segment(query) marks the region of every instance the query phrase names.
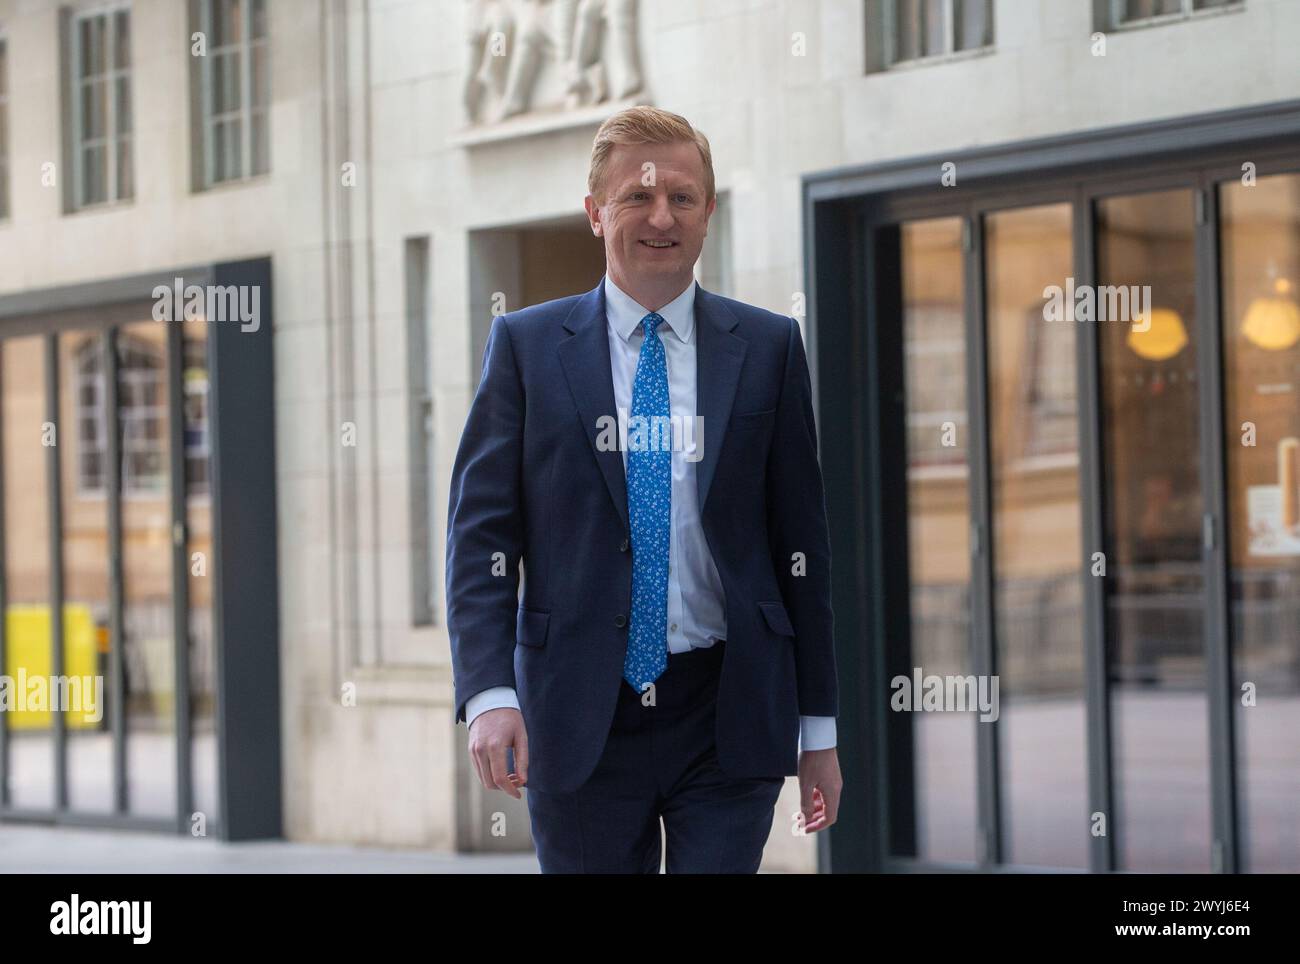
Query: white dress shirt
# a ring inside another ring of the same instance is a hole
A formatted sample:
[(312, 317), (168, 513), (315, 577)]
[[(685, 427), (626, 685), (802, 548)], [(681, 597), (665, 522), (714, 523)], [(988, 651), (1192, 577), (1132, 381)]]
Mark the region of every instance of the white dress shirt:
[[(667, 611), (667, 645), (671, 654), (712, 646), (716, 640), (727, 638), (723, 588), (703, 532), (698, 505), (694, 433), (683, 433), (683, 439), (672, 446), (671, 518)], [(694, 302), (696, 287), (694, 279), (683, 292), (656, 312), (664, 319), (655, 332), (664, 346), (668, 374), (671, 423), (675, 426), (693, 423), (696, 413), (696, 347)], [(614, 402), (622, 425), (630, 411), (632, 388), (644, 335), (641, 322), (650, 312), (615, 285), (606, 274), (604, 282)], [(800, 741), (802, 750), (826, 749), (836, 746), (835, 717), (800, 716)], [(467, 726), (481, 713), (494, 708), (519, 706), (514, 688), (497, 685), (472, 696), (466, 704)], [(620, 445), (626, 478), (627, 451)]]

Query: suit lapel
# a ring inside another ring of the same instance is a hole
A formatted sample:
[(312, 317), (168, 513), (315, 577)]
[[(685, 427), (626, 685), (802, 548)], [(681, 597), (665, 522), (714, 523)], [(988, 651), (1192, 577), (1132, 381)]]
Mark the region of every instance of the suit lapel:
[[(623, 525), (629, 525), (625, 474), (621, 454), (616, 448), (601, 450), (597, 444), (602, 415), (611, 417), (617, 428), (617, 414), (613, 390), (603, 278), (597, 287), (582, 297), (562, 325), (571, 335), (558, 345), (559, 358), (586, 435)], [(696, 325), (697, 413), (702, 419), (702, 455), (696, 471), (698, 506), (704, 511), (732, 408), (747, 347), (745, 340), (731, 333), (739, 322), (723, 302), (697, 284), (694, 305)]]
[(697, 415), (702, 416), (703, 438), (703, 454), (696, 471), (698, 504), (702, 516), (704, 511), (731, 413), (747, 345), (747, 341), (731, 333), (739, 321), (719, 298), (697, 284), (695, 299), (697, 381)]
[(579, 412), (583, 427), (616, 508), (625, 527), (629, 526), (625, 477), (621, 453), (616, 447), (601, 451), (597, 444), (601, 423), (597, 422), (603, 415), (613, 418), (617, 433), (617, 414), (613, 389), (604, 292), (604, 278), (596, 287), (582, 297), (564, 322), (564, 328), (572, 333), (557, 348), (569, 388)]

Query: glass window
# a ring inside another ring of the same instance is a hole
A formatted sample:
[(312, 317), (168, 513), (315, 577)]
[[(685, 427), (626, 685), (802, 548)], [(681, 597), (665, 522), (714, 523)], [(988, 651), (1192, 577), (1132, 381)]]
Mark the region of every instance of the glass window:
[(1300, 687), (1300, 173), (1260, 178), (1252, 187), (1233, 182), (1220, 186), (1222, 311), (1230, 608), (1237, 749), (1239, 813), (1248, 832), (1241, 837), (1245, 869), (1253, 872), (1294, 873), (1300, 868)]
[(1200, 12), (1241, 6), (1244, 0), (1111, 0), (1111, 27), (1130, 26), (1185, 18)]
[[(48, 676), (53, 672), (54, 654), (52, 637), (49, 449), (46, 356), (43, 336), (5, 339), (0, 348), (0, 444), (3, 448), (4, 624), (5, 637), (4, 672), (10, 678)], [(54, 783), (55, 763), (52, 714), (48, 708), (6, 711), (5, 715), (9, 738), (8, 776), (11, 806), (45, 810), (55, 805)]]
[[(980, 830), (997, 831), (998, 861), (1019, 867), (1104, 868), (1122, 872), (1296, 872), (1300, 859), (1300, 505), (1300, 172), (1289, 154), (1279, 174), (1217, 184), (1217, 209), (1191, 187), (1219, 169), (1195, 160), (1124, 194), (1113, 184), (1054, 178), (1041, 186), (1073, 201), (992, 209), (982, 215), (982, 244), (962, 246), (964, 199), (942, 209), (922, 199), (917, 220), (868, 220), (879, 420), (874, 429), (883, 520), (870, 550), (880, 552), (880, 610), (889, 637), (884, 667), (892, 690), (900, 672), (969, 678), (988, 624), (1000, 702), (993, 752), (962, 714), (908, 713), (889, 692), (880, 744), (891, 777), (881, 793), (891, 865), (984, 861)], [(981, 378), (968, 388), (985, 422), (980, 447), (968, 446), (967, 371)], [(969, 292), (982, 297), (985, 337), (968, 345)], [(1235, 791), (1235, 827), (1219, 827), (1213, 805)], [(997, 185), (972, 203), (1022, 204)], [(1077, 248), (1085, 216), (1094, 228), (1092, 252)], [(1226, 587), (1226, 639), (1220, 628), (1220, 587)], [(1231, 717), (1211, 714), (1216, 700), (1226, 700)], [(990, 539), (977, 527), (988, 509)]]
[[(185, 320), (181, 345), (182, 404), (172, 408), (168, 326), (136, 321), (111, 329), (66, 329), (46, 334), (0, 338), (0, 471), (3, 477), (1, 586), (4, 604), (4, 672), (9, 676), (48, 676), (57, 669), (54, 629), (62, 625), (61, 672), (69, 677), (69, 694), (86, 702), (62, 708), (64, 761), (54, 734), (55, 709), (39, 706), (4, 714), (9, 741), (6, 775), (10, 805), (37, 812), (64, 809), (58, 774), (66, 772), (66, 811), (86, 817), (122, 814), (175, 818), (177, 801), (177, 670), (188, 668), (193, 802), (210, 819), (218, 817), (214, 629), (212, 618), (212, 511), (209, 488), (207, 322)], [(186, 541), (187, 595), (184, 601), (174, 594), (176, 531), (172, 523), (171, 432), (172, 418), (183, 419)], [(177, 653), (178, 605), (187, 603), (188, 653)], [(53, 562), (59, 562), (62, 620), (52, 622)], [(122, 481), (122, 500), (115, 504), (106, 497), (115, 478)], [(108, 462), (115, 432), (119, 441), (116, 466)], [(116, 391), (117, 411), (109, 407)]]
[[(166, 392), (164, 364), (160, 345), (123, 334), (119, 340), (119, 421), (122, 440), (122, 490), (125, 495), (155, 494), (163, 489), (167, 476), (164, 456)], [(81, 494), (102, 493), (106, 488), (107, 452), (107, 415), (103, 355), (90, 340), (79, 350), (74, 374), (77, 380), (76, 399), (77, 450), (76, 455), (78, 489)], [(203, 425), (192, 432), (187, 416), (187, 457), (206, 459), (206, 410), (197, 408)]]
[(1083, 662), (1082, 555), (1076, 376), (1076, 324), (1046, 318), (1043, 293), (1046, 286), (1064, 286), (1073, 268), (1072, 214), (1069, 203), (993, 213), (985, 220), (989, 445), (991, 461), (995, 646), (999, 680), (1000, 797), (1003, 810), (1003, 861), (1013, 864), (1084, 868), (1088, 867), (1086, 721)]
[(896, 63), (946, 55), (991, 46), (993, 42), (993, 8), (991, 0), (883, 0), (881, 12), (886, 43), (886, 63)]
[(206, 56), (200, 59), (204, 183), (208, 185), (268, 173), (270, 164), (268, 111), (270, 102), (269, 53), (266, 0), (202, 0), (200, 25), (207, 38)]
[[(1194, 205), (1190, 189), (1106, 198), (1097, 205), (1098, 275), (1110, 293), (1096, 295), (1098, 318), (1107, 303), (1107, 320), (1095, 322), (1100, 327), (1106, 578), (1107, 668), (1111, 693), (1113, 771), (1115, 811), (1109, 818), (1118, 869), (1142, 872), (1206, 872), (1211, 871), (1209, 721), (1205, 671), (1205, 600), (1202, 550), (1204, 505), (1200, 467), (1198, 351), (1196, 332)], [(1128, 289), (1127, 312), (1118, 293)]]
[[(84, 463), (88, 431), (96, 444), (103, 445), (105, 332), (65, 331), (57, 335), (60, 374), (58, 410), (60, 426), (76, 426), (70, 457), (66, 448), (60, 463), (61, 526), (65, 665), (71, 675), (110, 677), (112, 609), (109, 504), (99, 492), (87, 491), (79, 484), (88, 470), (103, 481), (102, 446), (92, 467)], [(92, 690), (99, 712), (67, 715), (68, 803), (73, 811), (104, 813), (114, 810), (112, 714), (107, 705), (112, 689), (106, 685)]]
[(75, 206), (81, 207), (133, 197), (130, 26), (129, 11), (122, 9), (82, 14), (73, 19), (69, 62), (72, 79), (72, 155), (74, 174)]
[[(968, 676), (972, 671), (970, 654), (969, 453), (965, 368), (962, 225), (960, 217), (908, 222), (901, 229), (908, 542), (910, 581), (911, 666), (920, 667), (924, 676)], [(976, 860), (976, 717), (970, 713), (912, 712), (893, 714), (896, 722), (910, 723), (915, 795), (915, 856), (940, 860)]]
[(166, 326), (151, 321), (122, 325), (117, 336), (120, 460), (118, 468), (122, 480), (121, 551), (123, 610), (122, 656), (125, 672), (128, 810), (145, 815), (174, 815), (176, 807), (175, 649), (173, 615), (169, 451), (169, 412), (167, 396)]

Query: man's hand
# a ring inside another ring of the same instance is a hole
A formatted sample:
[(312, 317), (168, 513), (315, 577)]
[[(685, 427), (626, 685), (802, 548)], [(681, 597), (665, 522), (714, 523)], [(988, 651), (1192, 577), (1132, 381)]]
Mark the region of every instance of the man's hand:
[(805, 833), (813, 833), (827, 828), (834, 824), (837, 817), (842, 786), (842, 780), (835, 747), (822, 750), (804, 751), (799, 755), (798, 772), (801, 796), (801, 822)]
[[(522, 798), (518, 788), (527, 784), (528, 742), (524, 720), (519, 710), (512, 707), (503, 707), (483, 712), (475, 717), (469, 731), (469, 752), (485, 789), (501, 789), (517, 799)], [(506, 750), (513, 747), (517, 772), (508, 772)]]

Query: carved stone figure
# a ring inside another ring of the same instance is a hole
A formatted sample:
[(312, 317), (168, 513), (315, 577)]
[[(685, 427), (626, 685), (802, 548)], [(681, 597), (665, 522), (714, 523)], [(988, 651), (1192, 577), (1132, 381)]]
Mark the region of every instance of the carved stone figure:
[(617, 83), (612, 84), (617, 99), (627, 98), (642, 88), (636, 31), (636, 0), (467, 0), (467, 53), (462, 100), (469, 123), (481, 123), (484, 118), (484, 96), (490, 92), (497, 104), (494, 120), (498, 122), (530, 110), (538, 76), (547, 59), (559, 65), (565, 107), (572, 108), (604, 101), (609, 96), (611, 67)]
[(577, 14), (572, 33), (572, 45), (565, 60), (566, 82), (566, 105), (572, 107), (587, 103), (596, 103), (605, 100), (607, 85), (604, 61), (600, 57), (602, 35), (608, 30), (607, 54), (611, 51), (621, 74), (615, 87), (615, 99), (621, 100), (639, 91), (642, 86), (636, 34), (636, 0), (577, 0)]

